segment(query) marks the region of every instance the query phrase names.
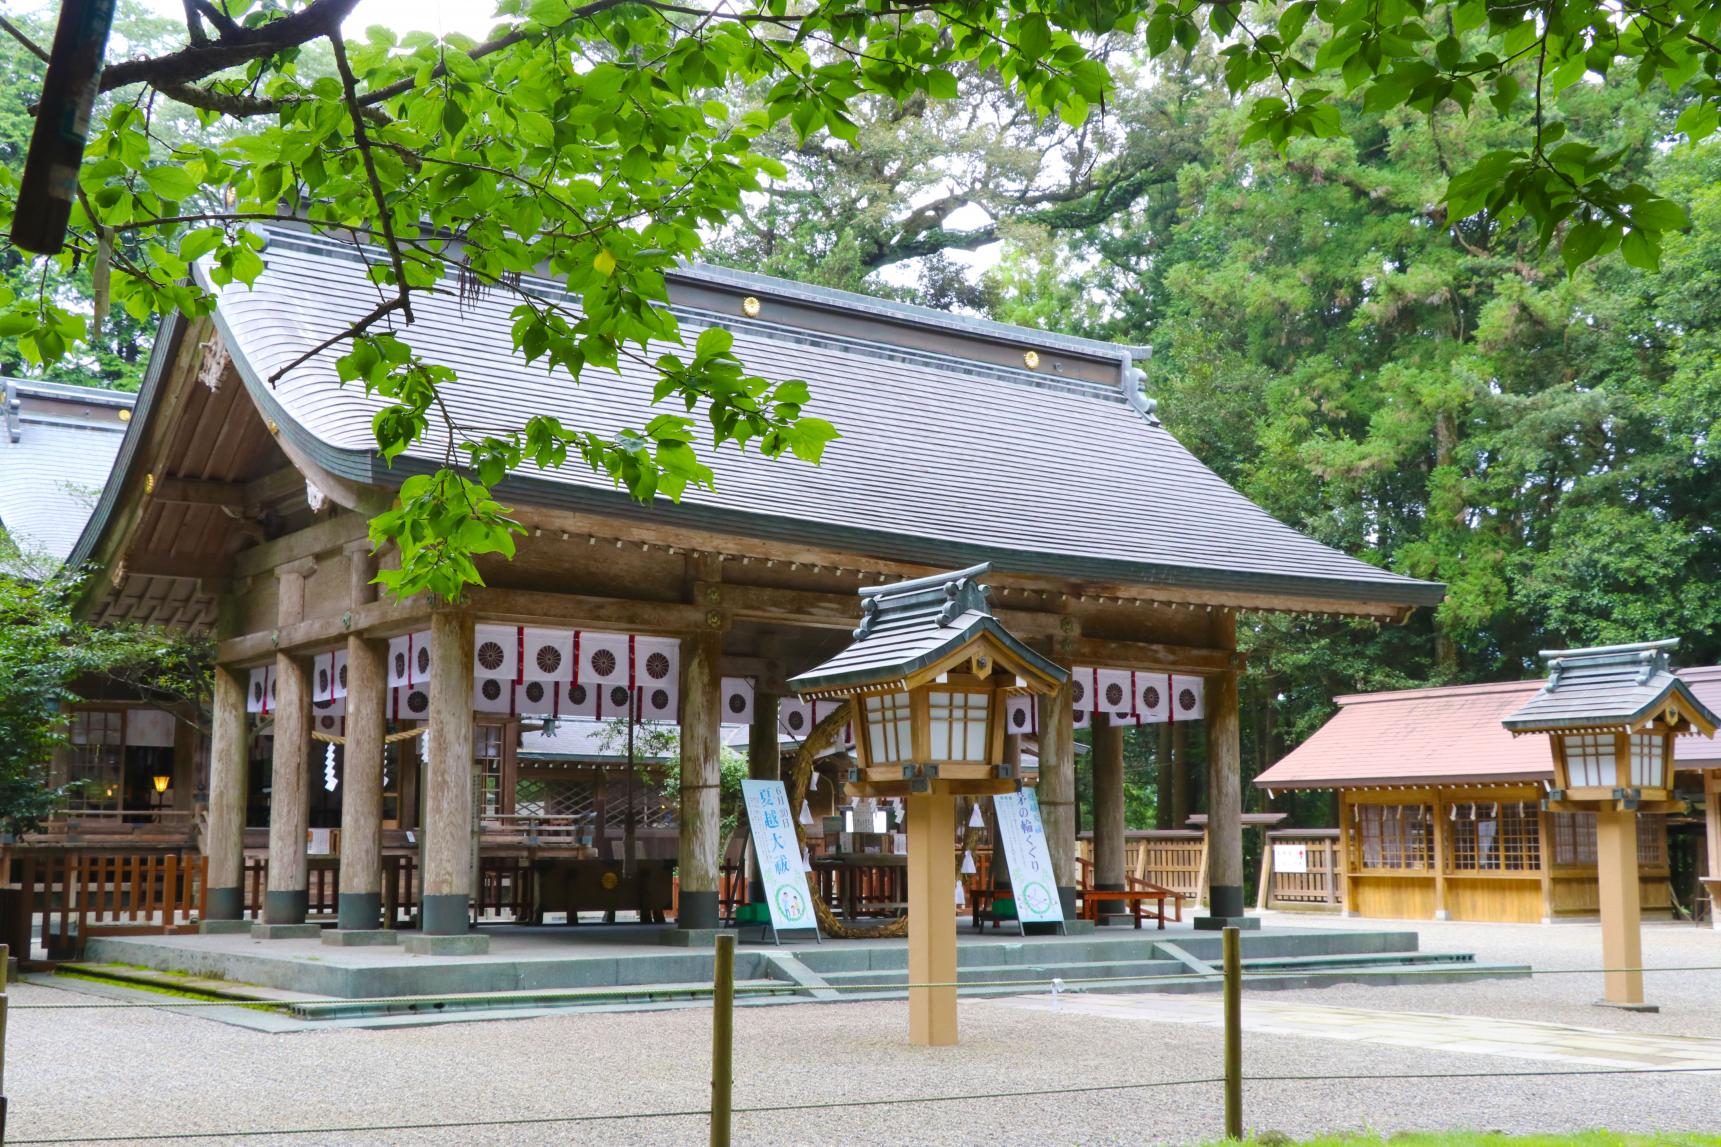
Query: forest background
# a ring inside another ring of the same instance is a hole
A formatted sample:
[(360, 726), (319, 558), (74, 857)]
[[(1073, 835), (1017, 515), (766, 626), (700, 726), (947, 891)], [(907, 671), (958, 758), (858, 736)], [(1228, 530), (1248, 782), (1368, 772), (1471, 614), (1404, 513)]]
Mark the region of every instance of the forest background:
[[(1446, 603), (1399, 626), (1269, 615), (1243, 619), (1245, 774), (1256, 774), (1315, 731), (1345, 692), (1535, 676), (1538, 649), (1678, 636), (1684, 665), (1721, 662), (1716, 434), (1721, 425), (1721, 148), (1680, 144), (1675, 123), (1690, 101), (1628, 77), (1578, 79), (1548, 98), (1570, 141), (1621, 155), (1626, 172), (1690, 209), (1690, 228), (1666, 237), (1658, 272), (1631, 268), (1614, 252), (1572, 273), (1526, 224), (1489, 215), (1449, 220), (1441, 203), (1451, 172), (1525, 137), (1528, 107), (1377, 111), (1362, 97), (1335, 97), (1344, 131), (1332, 138), (1245, 145), (1247, 102), (1228, 94), (1210, 44), (1148, 60), (1138, 40), (1108, 54), (1119, 89), (1105, 109), (1079, 126), (1037, 116), (987, 75), (963, 76), (959, 100), (856, 98), (854, 144), (778, 126), (762, 148), (788, 167), (746, 214), (710, 237), (706, 257), (723, 264), (1152, 349), (1147, 386), (1170, 433), (1271, 514), (1330, 545), (1396, 571), (1447, 583)], [(1166, 728), (1131, 731), (1127, 753), (1131, 827), (1171, 826), (1202, 806), (1204, 747), (1196, 726), (1185, 746)], [(154, 331), (116, 310), (96, 348), (47, 370), (57, 381), (136, 389)], [(21, 168), (43, 65), (10, 38), (0, 36), (0, 165), (14, 179)], [(17, 251), (0, 247), (0, 281), (87, 305), (87, 271), (30, 278)], [(140, 49), (177, 31), (173, 23), (122, 3), (115, 35)], [(1276, 806), (1307, 824), (1330, 823), (1326, 797), (1281, 795)], [(0, 375), (34, 372), (14, 344), (0, 345)], [(186, 119), (158, 123), (158, 130), (201, 131)], [(49, 29), (23, 22), (40, 42)]]

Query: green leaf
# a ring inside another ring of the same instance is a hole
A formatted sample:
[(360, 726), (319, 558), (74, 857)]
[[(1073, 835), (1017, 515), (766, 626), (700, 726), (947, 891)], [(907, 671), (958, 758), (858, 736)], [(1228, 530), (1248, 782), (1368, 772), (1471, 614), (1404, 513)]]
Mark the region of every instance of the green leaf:
[(141, 174), (144, 181), (161, 199), (178, 202), (190, 199), (198, 192), (198, 184), (183, 168), (170, 166), (147, 168)]
[(1660, 271), (1660, 244), (1658, 239), (1653, 237), (1643, 230), (1633, 228), (1625, 233), (1620, 243), (1620, 252), (1626, 263), (1635, 268), (1651, 271)]

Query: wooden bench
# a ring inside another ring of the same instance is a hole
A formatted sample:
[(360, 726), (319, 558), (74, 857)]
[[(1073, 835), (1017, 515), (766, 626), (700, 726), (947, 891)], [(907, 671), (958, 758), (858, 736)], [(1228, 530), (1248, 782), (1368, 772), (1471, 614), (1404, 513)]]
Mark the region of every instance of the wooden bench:
[[(1131, 878), (1129, 888), (1120, 890), (1081, 889), (1080, 918), (1097, 922), (1101, 914), (1101, 907), (1108, 903), (1120, 903), (1125, 905), (1136, 929), (1141, 929), (1143, 918), (1156, 920), (1158, 929), (1163, 930), (1167, 919), (1165, 904), (1167, 900), (1172, 900), (1174, 915), (1170, 918), (1178, 922), (1182, 920), (1182, 897), (1178, 892)], [(1148, 911), (1146, 905), (1151, 902), (1156, 905), (1155, 911)]]

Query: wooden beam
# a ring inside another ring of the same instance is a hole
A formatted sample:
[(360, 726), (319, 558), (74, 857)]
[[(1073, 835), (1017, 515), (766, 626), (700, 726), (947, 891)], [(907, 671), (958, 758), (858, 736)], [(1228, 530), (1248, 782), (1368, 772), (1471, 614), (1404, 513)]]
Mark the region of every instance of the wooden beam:
[(245, 483), (243, 489), (245, 504), (255, 506), (264, 505), (292, 495), (303, 496), (305, 479), (303, 475), (296, 467), (288, 465)]
[(121, 559), (126, 575), (183, 579), (197, 581), (225, 573), (225, 561), (221, 557), (201, 554), (177, 554), (143, 550), (129, 552)]
[(724, 612), (704, 605), (558, 594), (548, 592), (480, 587), (466, 591), (467, 603), (474, 614), (487, 621), (520, 624), (560, 624), (579, 628), (612, 629), (627, 632), (673, 635), (714, 628), (726, 627)]
[(233, 575), (240, 577), (255, 576), (271, 572), (276, 567), (300, 558), (310, 557), (345, 545), (368, 534), (368, 520), (360, 515), (348, 513), (334, 516), (301, 530), (268, 541), (239, 552), (233, 559)]
[(240, 484), (210, 480), (169, 477), (155, 479), (149, 497), (158, 503), (211, 506), (240, 509), (246, 504), (245, 487)]
[(1228, 650), (1156, 643), (1073, 637), (1058, 637), (1049, 642), (1049, 649), (1057, 659), (1064, 663), (1150, 672), (1170, 672), (1201, 676), (1212, 676), (1233, 669), (1234, 654)]
[[(850, 629), (859, 621), (861, 600), (858, 594), (843, 594), (724, 583), (698, 582), (695, 586), (695, 601), (719, 605), (735, 618), (811, 627)], [(994, 606), (994, 613), (1007, 629), (1021, 638), (1045, 637), (1064, 633), (1064, 619), (1061, 614), (1040, 611), (1001, 609)]]
[(388, 600), (374, 602), (339, 615), (309, 619), (271, 631), (256, 632), (220, 641), (215, 659), (222, 665), (240, 666), (265, 660), (277, 652), (307, 652), (343, 641), (353, 633), (381, 638), (429, 625), (430, 607), (425, 597), (419, 596), (400, 601)]

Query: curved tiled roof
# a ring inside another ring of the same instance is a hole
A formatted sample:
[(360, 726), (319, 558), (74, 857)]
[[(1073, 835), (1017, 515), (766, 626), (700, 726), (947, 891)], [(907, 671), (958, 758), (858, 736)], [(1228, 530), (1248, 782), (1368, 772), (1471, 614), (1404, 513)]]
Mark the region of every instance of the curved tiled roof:
[[(643, 507), (577, 464), (512, 480), (499, 492), (504, 499), (950, 566), (991, 560), (999, 570), (1154, 585), (1240, 590), (1399, 607), (1438, 602), (1442, 587), (1393, 574), (1321, 545), (1267, 515), (1198, 462), (1167, 430), (1146, 423), (1115, 388), (911, 348), (677, 308), (689, 341), (702, 327), (721, 323), (735, 334), (734, 350), (750, 370), (773, 379), (804, 378), (814, 396), (808, 411), (834, 423), (842, 433), (817, 467), (785, 459), (772, 463), (730, 448), (707, 453), (717, 488)], [(253, 395), (293, 441), (333, 474), (388, 485), (441, 456), (437, 442), (422, 443), (390, 469), (376, 459), (370, 421), (380, 402), (337, 383), (333, 352), (324, 352), (270, 387), (261, 380), (373, 307), (378, 297), (353, 249), (297, 231), (270, 229), (265, 272), (251, 291), (235, 285), (221, 291), (216, 320)], [(579, 385), (522, 361), (511, 349), (511, 299), (500, 292), (462, 306), (451, 281), (449, 291), (414, 302), (418, 320), (406, 336), (419, 352), (460, 372), (445, 398), (458, 422), (507, 428), (536, 413), (552, 413), (571, 426), (605, 433), (649, 419), (652, 377), (646, 368), (625, 363), (621, 373), (589, 369)], [(892, 321), (937, 322), (939, 313), (889, 304)], [(1085, 352), (1103, 345), (1022, 331), (1022, 341), (1045, 340)], [(771, 281), (729, 272), (688, 272), (750, 285)], [(963, 323), (943, 315), (959, 348)], [(838, 306), (837, 292), (819, 293), (823, 305)]]
[(116, 416), (131, 407), (134, 395), (94, 388), (8, 379), (8, 401), (16, 400), (19, 407), (0, 414), (6, 424), (0, 435), (0, 525), (26, 553), (40, 553), (62, 562), (70, 554), (107, 481), (127, 425)]

